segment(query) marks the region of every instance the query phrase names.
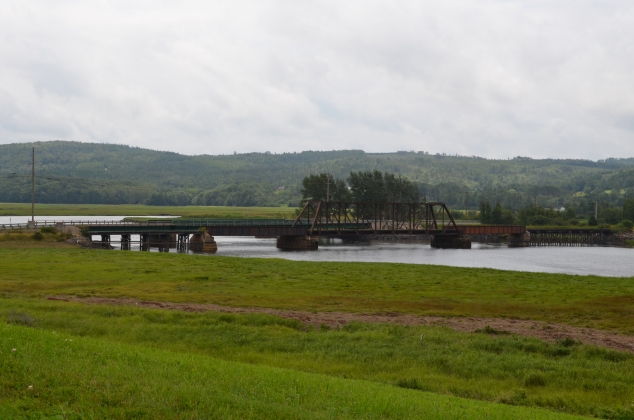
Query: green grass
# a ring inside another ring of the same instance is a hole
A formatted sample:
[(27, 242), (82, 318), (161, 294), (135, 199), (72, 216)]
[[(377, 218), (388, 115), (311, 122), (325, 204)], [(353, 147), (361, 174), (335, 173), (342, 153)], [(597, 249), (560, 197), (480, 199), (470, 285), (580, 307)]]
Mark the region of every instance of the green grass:
[(33, 419), (128, 418), (169, 419), (187, 418), (258, 419), (380, 418), (515, 419), (571, 419), (576, 417), (544, 410), (487, 403), (399, 388), (385, 384), (335, 378), (289, 370), (222, 361), (209, 357), (138, 347), (60, 333), (47, 332), (23, 327), (0, 325), (0, 418)]
[(343, 378), (373, 381), (401, 387), (486, 401), (547, 408), (558, 411), (612, 418), (619, 414), (634, 416), (630, 404), (634, 397), (634, 355), (583, 345), (567, 339), (553, 345), (537, 339), (506, 335), (462, 333), (440, 327), (412, 327), (351, 323), (338, 330), (307, 328), (297, 321), (261, 314), (243, 315), (212, 313), (200, 314), (129, 307), (91, 306), (73, 303), (39, 301), (31, 299), (0, 299), (0, 313), (8, 322), (84, 337), (98, 338), (104, 341), (206, 356), (231, 361), (282, 368)]
[[(559, 322), (629, 333), (634, 332), (634, 283), (632, 278), (609, 278), (401, 264), (315, 262), (92, 250), (42, 243), (0, 242), (0, 319), (45, 330), (98, 340), (104, 346), (123, 346), (133, 354), (171, 354), (177, 358), (200, 358), (208, 363), (246, 363), (263, 370), (252, 380), (265, 380), (265, 369), (286, 368), (296, 372), (287, 375), (326, 375), (334, 381), (352, 380), (379, 389), (412, 388), (422, 399), (426, 391), (484, 401), (530, 406), (610, 418), (633, 418), (634, 359), (631, 355), (570, 342), (555, 344), (484, 330), (480, 334), (458, 332), (438, 327), (410, 327), (353, 323), (340, 330), (312, 330), (297, 322), (264, 315), (195, 314), (124, 307), (96, 306), (41, 300), (48, 295), (68, 294), (80, 296), (131, 297), (145, 300), (210, 303), (234, 306), (254, 306), (314, 311), (387, 312), (455, 316), (511, 317)], [(140, 416), (154, 417), (155, 411), (178, 414), (160, 379), (156, 389), (146, 389), (144, 373), (130, 387), (144, 397), (131, 397), (130, 407), (143, 407)], [(84, 401), (76, 411), (97, 417), (130, 417), (132, 412), (115, 411), (127, 407), (119, 402), (110, 406), (92, 399), (107, 392), (100, 388), (89, 395), (71, 383), (59, 386), (75, 401)], [(5, 396), (5, 375), (30, 375), (26, 365), (0, 371), (0, 406), (15, 416), (22, 403), (29, 414), (40, 408), (43, 400), (24, 402), (13, 394)], [(306, 402), (306, 417), (356, 417), (357, 412), (330, 412), (331, 408), (347, 403), (336, 400)], [(255, 411), (236, 411), (236, 417), (255, 416), (268, 411), (272, 417), (297, 417), (294, 411), (281, 411), (251, 397), (244, 405)], [(117, 382), (121, 367), (88, 357), (84, 365), (110, 366), (101, 380), (79, 379), (77, 383), (106, 381), (109, 392), (122, 386)], [(202, 416), (198, 406), (211, 411), (217, 402), (199, 401), (210, 396), (193, 392), (182, 417)], [(368, 417), (421, 416), (420, 412), (382, 411), (366, 406)], [(222, 395), (221, 401), (239, 401), (241, 394), (233, 388)], [(36, 374), (55, 376), (43, 361)], [(171, 362), (155, 361), (160, 372)], [(326, 411), (310, 411), (320, 406)], [(421, 347), (420, 334), (426, 335)], [(0, 341), (7, 335), (0, 331)]]
[(115, 297), (127, 296), (147, 300), (211, 303), (233, 306), (256, 306), (304, 310), (367, 312), (394, 312), (431, 315), (456, 316), (506, 317), (556, 322), (634, 334), (634, 282), (632, 278), (611, 278), (438, 266), (376, 263), (302, 262), (273, 259), (255, 259), (112, 251), (86, 250), (71, 248), (20, 247), (0, 243), (0, 295), (41, 297), (54, 294), (70, 294)]
[[(208, 206), (157, 206), (135, 205), (109, 205), (87, 204), (35, 204), (36, 215), (55, 216), (67, 216), (71, 215), (82, 216), (150, 216), (167, 215), (218, 218), (293, 218), (295, 214), (295, 208), (283, 207), (242, 207)], [(31, 214), (31, 203), (0, 203), (0, 216), (25, 216)]]

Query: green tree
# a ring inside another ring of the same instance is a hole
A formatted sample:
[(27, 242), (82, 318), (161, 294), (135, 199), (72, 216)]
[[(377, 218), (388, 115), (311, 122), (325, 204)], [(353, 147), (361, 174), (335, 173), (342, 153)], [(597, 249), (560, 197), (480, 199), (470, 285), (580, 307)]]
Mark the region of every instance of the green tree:
[(345, 182), (343, 180), (335, 178), (329, 173), (321, 173), (317, 175), (312, 174), (304, 178), (302, 182), (303, 187), (301, 191), (302, 195), (302, 204), (307, 201), (349, 201), (350, 194)]
[(480, 206), (479, 221), (483, 224), (491, 224), (492, 222), (492, 212), (490, 203), (487, 201), (482, 201), (480, 202)]
[(383, 173), (378, 170), (364, 172), (351, 172), (348, 181), (350, 188), (352, 200), (356, 202), (373, 202), (377, 203), (388, 202), (419, 202), (420, 192), (414, 183), (403, 177), (390, 173)]
[(631, 198), (626, 200), (623, 206), (623, 219), (634, 221), (634, 198)]
[(491, 213), (491, 222), (489, 223), (496, 224), (502, 224), (502, 218), (503, 216), (501, 204), (497, 202)]
[(588, 225), (591, 226), (597, 226), (598, 224), (598, 222), (593, 213), (588, 220)]

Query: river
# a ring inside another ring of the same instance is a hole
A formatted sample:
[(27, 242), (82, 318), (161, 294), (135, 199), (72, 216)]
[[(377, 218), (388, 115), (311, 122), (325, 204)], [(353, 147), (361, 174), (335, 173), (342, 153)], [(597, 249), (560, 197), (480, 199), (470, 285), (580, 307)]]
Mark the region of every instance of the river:
[[(431, 248), (429, 243), (421, 241), (401, 242), (384, 241), (362, 242), (348, 245), (336, 240), (321, 244), (318, 251), (282, 251), (276, 248), (274, 239), (258, 239), (250, 237), (216, 237), (218, 251), (215, 255), (244, 257), (273, 258), (307, 261), (337, 261), (382, 262), (420, 264), (430, 264), (463, 267), (478, 267), (520, 271), (577, 274), (590, 274), (615, 277), (634, 277), (634, 249), (610, 247), (545, 247), (509, 248), (504, 244), (495, 244), (473, 243), (471, 250), (437, 249)], [(96, 216), (37, 216), (36, 220), (122, 220), (125, 216), (116, 217)], [(13, 216), (11, 222), (24, 223), (31, 218), (25, 216)], [(1, 216), (0, 224), (9, 223), (9, 217)], [(132, 250), (139, 250), (138, 242), (132, 244)], [(131, 239), (138, 241), (138, 236)], [(157, 247), (150, 251), (158, 251)], [(113, 240), (119, 239), (114, 235)], [(176, 252), (175, 248), (169, 251)]]

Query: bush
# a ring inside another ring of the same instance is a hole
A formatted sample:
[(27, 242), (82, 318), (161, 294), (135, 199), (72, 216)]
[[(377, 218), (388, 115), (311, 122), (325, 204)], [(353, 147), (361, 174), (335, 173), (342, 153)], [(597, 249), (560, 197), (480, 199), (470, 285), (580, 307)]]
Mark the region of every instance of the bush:
[(87, 238), (91, 238), (91, 236), (90, 231), (88, 226), (80, 226), (79, 228), (82, 236)]
[(557, 344), (564, 347), (572, 347), (578, 344), (580, 344), (581, 343), (569, 337), (565, 337), (564, 339), (560, 340), (558, 340)]
[(32, 236), (34, 240), (41, 241), (44, 237), (42, 233), (40, 232), (35, 232)]
[(411, 378), (413, 379), (401, 379), (397, 381), (395, 385), (402, 388), (418, 390), (422, 390), (422, 386), (421, 385), (416, 378)]
[(56, 234), (57, 232), (55, 228), (50, 226), (45, 226), (40, 229), (40, 232), (43, 233)]
[(35, 319), (30, 316), (29, 314), (25, 313), (16, 312), (12, 310), (9, 314), (7, 318), (7, 323), (11, 324), (24, 326), (31, 327), (35, 325)]
[(503, 330), (497, 330), (493, 328), (488, 325), (485, 325), (485, 327), (481, 329), (476, 329), (475, 332), (478, 333), (483, 333), (491, 335), (508, 335), (511, 333), (510, 332)]
[(525, 377), (524, 381), (524, 385), (527, 387), (542, 387), (546, 385), (546, 379), (542, 373), (531, 373)]
[(633, 222), (630, 220), (624, 219), (626, 220), (622, 220), (619, 224), (620, 227), (631, 230), (634, 226), (634, 222)]
[(550, 220), (548, 217), (540, 215), (536, 215), (538, 216), (533, 216), (529, 218), (529, 225), (538, 226), (543, 226), (549, 224)]

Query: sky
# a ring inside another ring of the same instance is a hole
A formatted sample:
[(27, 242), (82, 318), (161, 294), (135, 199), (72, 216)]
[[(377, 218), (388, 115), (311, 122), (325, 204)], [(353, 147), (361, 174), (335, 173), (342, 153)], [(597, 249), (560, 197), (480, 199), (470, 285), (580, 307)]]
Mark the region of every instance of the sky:
[(275, 153), (314, 150), (362, 149), (368, 152), (420, 151), (501, 158), (518, 156), (593, 159), (634, 156), (634, 2), (630, 0), (579, 0), (347, 1), (259, 0), (205, 1), (64, 1), (3, 0), (0, 10), (0, 144), (54, 140), (112, 143), (190, 154), (224, 154), (268, 151)]

